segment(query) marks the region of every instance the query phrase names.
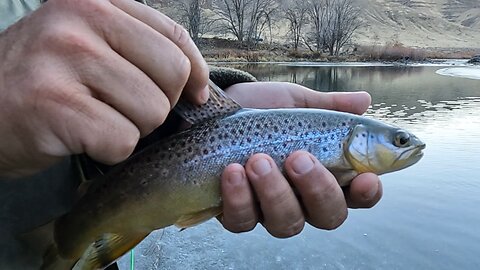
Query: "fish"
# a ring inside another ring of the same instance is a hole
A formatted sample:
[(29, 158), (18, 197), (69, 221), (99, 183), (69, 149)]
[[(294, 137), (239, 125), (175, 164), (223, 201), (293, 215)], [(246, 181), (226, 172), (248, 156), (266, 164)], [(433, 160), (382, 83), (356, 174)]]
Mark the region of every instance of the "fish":
[(425, 144), (413, 134), (401, 128), (367, 117), (341, 112), (308, 108), (262, 109), (242, 108), (213, 83), (209, 82), (210, 98), (206, 105), (196, 106), (182, 101), (174, 110), (193, 125), (189, 128), (158, 141), (133, 156), (93, 182), (71, 211), (52, 222), (53, 242), (45, 253), (43, 269), (73, 268), (78, 269), (96, 269), (106, 267), (134, 247), (153, 231), (173, 225), (182, 228), (192, 227), (222, 213), (220, 178), (222, 172), (229, 163), (244, 163), (255, 153), (268, 153), (281, 168), (288, 154), (298, 150), (305, 150), (311, 153), (329, 170), (334, 174), (341, 186), (347, 186), (355, 176), (368, 171), (379, 175), (403, 169), (417, 163), (422, 157)]

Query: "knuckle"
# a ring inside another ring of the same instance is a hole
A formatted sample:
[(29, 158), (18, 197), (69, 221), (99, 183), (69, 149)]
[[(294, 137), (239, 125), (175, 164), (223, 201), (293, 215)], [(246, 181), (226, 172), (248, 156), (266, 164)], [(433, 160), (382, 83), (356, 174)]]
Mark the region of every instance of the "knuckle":
[(46, 31), (42, 36), (45, 42), (44, 44), (49, 47), (55, 49), (56, 53), (61, 53), (70, 57), (75, 55), (79, 55), (82, 57), (89, 55), (94, 59), (101, 56), (97, 51), (96, 47), (91, 40), (84, 35), (80, 30), (68, 27), (67, 25), (56, 24), (51, 27), (49, 27), (44, 31)]
[(255, 220), (245, 220), (247, 221), (243, 221), (234, 223), (229, 223), (229, 225), (224, 225), (226, 229), (232, 232), (237, 233), (247, 232), (252, 230), (256, 227), (257, 221)]
[(157, 101), (150, 105), (148, 111), (148, 117), (144, 117), (144, 122), (139, 127), (142, 136), (148, 134), (158, 127), (163, 124), (167, 117), (169, 112), (170, 106), (169, 104), (164, 105), (165, 101), (158, 101), (156, 98), (151, 100)]
[(341, 192), (339, 186), (337, 182), (332, 180), (333, 181), (329, 181), (323, 186), (319, 186), (311, 187), (311, 188), (304, 191), (306, 193), (302, 194), (305, 198), (309, 198), (311, 202), (313, 202), (317, 205), (324, 205), (331, 201), (333, 199), (331, 198), (336, 198), (337, 193)]
[(190, 45), (192, 41), (188, 32), (184, 27), (177, 23), (174, 23), (173, 28), (172, 40), (178, 47), (182, 49)]
[(334, 230), (341, 226), (344, 223), (348, 216), (348, 210), (346, 209), (343, 211), (342, 211), (335, 215), (333, 215), (329, 218), (328, 219), (323, 221), (322, 223), (315, 227), (317, 227), (326, 230)]
[(191, 63), (189, 59), (189, 58), (184, 55), (181, 55), (183, 56), (179, 58), (179, 61), (177, 67), (179, 74), (178, 83), (181, 85), (178, 87), (183, 88), (190, 75), (191, 69)]
[(303, 218), (299, 219), (285, 227), (286, 228), (282, 228), (272, 231), (274, 230), (269, 230), (270, 234), (275, 237), (280, 238), (287, 238), (292, 237), (299, 234), (303, 230), (305, 222)]
[(287, 205), (292, 200), (293, 196), (292, 191), (289, 186), (283, 186), (280, 188), (273, 188), (267, 189), (263, 191), (263, 194), (259, 194), (262, 198), (259, 199), (262, 200), (262, 199), (267, 202), (271, 205), (278, 205), (276, 206)]
[(115, 163), (125, 160), (128, 156), (132, 153), (136, 146), (140, 137), (140, 133), (138, 129), (131, 128), (133, 129), (128, 129), (128, 131), (123, 133), (123, 137), (121, 141), (116, 145), (116, 149), (117, 148), (115, 152), (112, 156), (112, 162)]

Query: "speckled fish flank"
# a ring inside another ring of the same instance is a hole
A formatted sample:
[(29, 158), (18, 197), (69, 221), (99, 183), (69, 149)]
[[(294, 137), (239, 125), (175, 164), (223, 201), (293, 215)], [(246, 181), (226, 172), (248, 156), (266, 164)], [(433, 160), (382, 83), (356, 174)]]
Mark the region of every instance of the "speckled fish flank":
[[(297, 150), (306, 150), (313, 154), (335, 175), (342, 186), (347, 185), (358, 173), (369, 172), (380, 174), (405, 168), (420, 160), (425, 145), (413, 135), (399, 128), (371, 119), (351, 114), (317, 109), (274, 109), (266, 110), (242, 109), (225, 96), (220, 95), (218, 102), (231, 104), (227, 113), (217, 113), (221, 106), (209, 107), (210, 112), (196, 114), (191, 111), (199, 108), (184, 107), (186, 118), (195, 123), (191, 128), (158, 142), (132, 157), (94, 183), (73, 210), (55, 222), (55, 242), (56, 258), (77, 262), (78, 269), (94, 269), (106, 266), (138, 243), (152, 231), (174, 224), (183, 228), (195, 225), (221, 213), (220, 175), (227, 165), (234, 162), (244, 164), (253, 153), (268, 153), (281, 167), (287, 155)], [(221, 91), (212, 87), (215, 93)]]

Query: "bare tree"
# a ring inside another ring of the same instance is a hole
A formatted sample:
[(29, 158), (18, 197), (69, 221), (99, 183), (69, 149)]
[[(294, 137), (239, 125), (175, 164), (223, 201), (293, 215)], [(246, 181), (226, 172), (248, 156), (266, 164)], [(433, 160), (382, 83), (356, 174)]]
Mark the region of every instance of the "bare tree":
[(303, 28), (307, 21), (307, 13), (308, 9), (303, 0), (296, 0), (291, 2), (287, 2), (287, 4), (284, 8), (284, 13), (289, 25), (289, 34), (293, 42), (293, 46), (295, 51), (297, 51), (299, 46), (302, 35)]
[(307, 0), (308, 10), (309, 17), (313, 23), (313, 29), (312, 34), (315, 41), (317, 51), (327, 49), (330, 55), (338, 55), (342, 47), (346, 45), (350, 40), (355, 31), (360, 27), (360, 22), (359, 18), (360, 14), (359, 10), (353, 6), (353, 0)]
[(194, 42), (198, 44), (198, 42), (202, 35), (209, 31), (215, 21), (214, 19), (209, 17), (205, 15), (205, 10), (201, 7), (210, 3), (204, 0), (176, 0), (174, 1), (169, 1), (168, 6), (174, 9), (173, 10), (170, 15), (187, 29), (190, 35)]
[(238, 41), (243, 42), (245, 34), (245, 15), (249, 0), (222, 0), (219, 6), (219, 12), (221, 16), (223, 16), (227, 24), (227, 30), (231, 33), (236, 37)]
[(353, 6), (353, 0), (337, 0), (334, 8), (335, 20), (335, 34), (334, 32), (335, 42), (334, 49), (330, 49), (330, 55), (334, 54), (339, 55), (340, 50), (351, 40), (352, 36), (357, 29), (361, 26), (360, 18), (360, 10)]
[(237, 38), (241, 42), (247, 41), (249, 43), (256, 43), (260, 38), (262, 33), (267, 26), (271, 31), (272, 20), (272, 16), (277, 6), (276, 0), (221, 0), (218, 6), (218, 11), (226, 23), (227, 25), (227, 30)]

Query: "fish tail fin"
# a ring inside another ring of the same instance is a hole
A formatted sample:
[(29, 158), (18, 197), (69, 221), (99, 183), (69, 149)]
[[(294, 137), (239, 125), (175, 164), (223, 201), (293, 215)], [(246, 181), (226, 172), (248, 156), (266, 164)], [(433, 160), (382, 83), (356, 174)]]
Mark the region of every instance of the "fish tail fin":
[(80, 270), (88, 270), (92, 269), (105, 268), (133, 248), (145, 238), (149, 233), (140, 233), (129, 236), (123, 236), (111, 233), (104, 233), (101, 237), (91, 244), (88, 247), (82, 256), (75, 265), (73, 269)]
[(43, 270), (49, 270), (68, 269), (72, 269), (75, 264), (75, 260), (71, 260), (67, 259), (61, 257), (55, 244), (51, 244), (48, 248), (44, 255), (43, 259), (43, 263), (40, 269)]

